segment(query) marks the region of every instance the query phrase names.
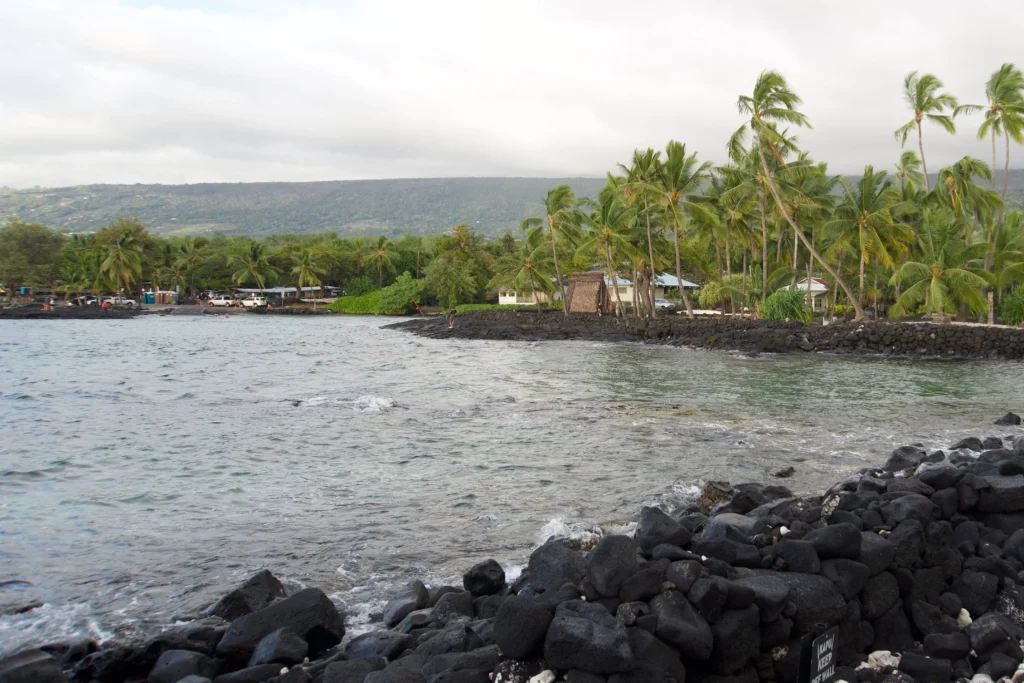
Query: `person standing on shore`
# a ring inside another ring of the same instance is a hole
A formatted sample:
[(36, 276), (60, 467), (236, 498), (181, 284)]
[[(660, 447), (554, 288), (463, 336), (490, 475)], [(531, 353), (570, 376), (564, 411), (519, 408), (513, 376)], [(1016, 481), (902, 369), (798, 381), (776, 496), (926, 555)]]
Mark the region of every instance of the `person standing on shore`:
[(454, 305), (449, 309), (447, 317), (449, 324), (448, 328), (451, 329), (454, 327), (455, 317), (457, 311)]
[(105, 314), (109, 314), (109, 305), (110, 307), (109, 301), (104, 300), (101, 305), (101, 307), (103, 310)]

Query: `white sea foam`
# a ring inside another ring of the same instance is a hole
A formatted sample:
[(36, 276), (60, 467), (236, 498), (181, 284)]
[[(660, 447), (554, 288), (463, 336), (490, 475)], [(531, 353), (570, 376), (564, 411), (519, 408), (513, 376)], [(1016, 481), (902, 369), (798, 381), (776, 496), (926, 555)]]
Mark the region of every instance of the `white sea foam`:
[(538, 545), (542, 544), (552, 537), (573, 539), (580, 540), (598, 538), (600, 534), (596, 533), (593, 529), (587, 527), (577, 522), (566, 522), (563, 518), (553, 518), (543, 525), (538, 536)]
[(363, 412), (380, 412), (391, 408), (395, 406), (394, 401), (390, 398), (368, 395), (364, 395), (359, 397), (352, 402), (352, 406), (356, 411)]

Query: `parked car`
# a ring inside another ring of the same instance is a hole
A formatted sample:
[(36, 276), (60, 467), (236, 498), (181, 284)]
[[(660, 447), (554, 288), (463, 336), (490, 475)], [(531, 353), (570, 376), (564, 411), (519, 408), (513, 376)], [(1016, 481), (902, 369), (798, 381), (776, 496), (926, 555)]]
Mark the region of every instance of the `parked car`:
[(251, 296), (241, 300), (241, 305), (246, 308), (266, 307), (268, 302), (266, 298), (261, 296)]
[(103, 300), (111, 305), (115, 305), (131, 307), (137, 306), (138, 302), (133, 299), (117, 296), (112, 297), (105, 297)]
[(223, 294), (216, 296), (208, 301), (208, 305), (213, 306), (229, 307), (236, 305), (236, 300), (229, 295)]
[(97, 299), (93, 296), (84, 295), (75, 297), (67, 301), (67, 306), (76, 306), (97, 305)]
[(669, 311), (676, 311), (676, 303), (663, 299), (655, 299), (655, 306), (658, 310)]

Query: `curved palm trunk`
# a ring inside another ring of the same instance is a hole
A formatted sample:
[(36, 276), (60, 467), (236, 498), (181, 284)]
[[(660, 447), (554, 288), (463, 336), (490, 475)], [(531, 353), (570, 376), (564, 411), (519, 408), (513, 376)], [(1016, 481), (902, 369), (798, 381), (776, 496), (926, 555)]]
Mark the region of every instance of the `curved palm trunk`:
[(919, 147), (921, 158), (925, 184), (926, 188), (926, 192), (930, 192), (928, 174), (923, 145), (922, 129), (920, 119), (917, 122), (917, 127), (919, 139)]
[[(727, 281), (730, 286), (732, 285), (731, 252), (730, 235), (731, 230), (727, 226), (725, 234), (725, 261)], [(735, 302), (732, 296), (729, 297), (730, 307), (730, 312), (733, 317), (735, 316)]]
[(652, 274), (650, 282), (648, 284), (648, 296), (650, 300), (650, 315), (652, 319), (657, 318), (656, 308), (654, 305), (655, 267), (653, 252), (653, 245), (648, 201), (645, 195), (644, 203), (645, 209), (646, 226), (649, 252), (649, 261), (650, 269)]
[(858, 291), (860, 304), (863, 306), (864, 302), (865, 280), (865, 263), (867, 255), (865, 249), (863, 235), (863, 228), (858, 228), (858, 236), (860, 249), (859, 268), (859, 289)]
[(682, 284), (683, 280), (681, 276), (681, 260), (679, 244), (679, 221), (676, 215), (673, 222), (676, 272), (677, 280), (679, 286), (682, 299), (686, 308), (688, 318), (692, 320), (695, 318), (691, 301), (685, 287)]
[(606, 245), (607, 264), (615, 292), (617, 305), (616, 316), (620, 317), (624, 316), (624, 310), (618, 285), (616, 273), (613, 264), (612, 254), (610, 245)]
[(832, 268), (810, 243), (785, 209), (774, 183), (768, 176), (769, 172), (766, 159), (758, 139), (758, 146), (759, 156), (768, 181), (768, 186), (781, 213), (793, 229), (796, 235), (808, 250), (812, 257), (816, 259), (842, 289), (853, 305), (855, 310), (855, 320), (859, 322), (866, 319), (863, 308), (853, 296), (849, 287), (834, 268)]
[(563, 308), (563, 313), (566, 318), (569, 314), (568, 303), (566, 300), (566, 290), (563, 284), (558, 263), (558, 257), (556, 241), (556, 235), (552, 219), (549, 215), (548, 220), (548, 224), (552, 247), (553, 261), (559, 288), (562, 294)]
[(763, 301), (768, 295), (768, 242), (767, 223), (765, 210), (766, 208), (763, 193), (759, 192), (758, 195), (760, 208), (761, 218), (762, 248), (762, 292), (761, 297)]

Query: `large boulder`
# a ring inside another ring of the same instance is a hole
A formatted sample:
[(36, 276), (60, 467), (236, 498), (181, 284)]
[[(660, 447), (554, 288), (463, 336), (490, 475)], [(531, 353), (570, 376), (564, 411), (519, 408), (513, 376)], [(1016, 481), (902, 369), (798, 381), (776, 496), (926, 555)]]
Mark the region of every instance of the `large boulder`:
[(657, 618), (655, 635), (678, 650), (686, 659), (705, 660), (710, 656), (714, 644), (712, 631), (708, 623), (685, 597), (676, 590), (663, 592), (650, 601), (650, 605), (653, 613)]
[(446, 625), (452, 620), (464, 617), (471, 619), (474, 615), (474, 606), (473, 595), (468, 591), (454, 591), (443, 594), (431, 611), (431, 620), (441, 625)]
[(761, 646), (759, 625), (760, 621), (758, 608), (755, 604), (741, 610), (727, 610), (711, 628), (714, 640), (714, 645), (709, 661), (710, 668), (716, 673), (726, 675), (737, 673), (746, 667), (747, 663), (758, 655)]
[(770, 574), (762, 574), (754, 576), (735, 579), (734, 584), (751, 589), (755, 597), (755, 603), (758, 607), (761, 620), (766, 623), (775, 621), (781, 614), (789, 598), (790, 588), (786, 582)]
[(345, 634), (344, 619), (330, 599), (320, 589), (306, 588), (283, 600), (233, 621), (218, 645), (217, 654), (228, 659), (247, 661), (261, 640), (267, 635), (280, 628), (288, 628), (307, 642), (313, 654), (335, 646)]
[(395, 659), (405, 651), (415, 646), (415, 640), (411, 635), (385, 630), (379, 630), (365, 633), (355, 637), (345, 645), (345, 655), (349, 660), (376, 657), (383, 657), (389, 660)]
[(806, 574), (814, 574), (820, 570), (820, 561), (813, 544), (809, 541), (786, 538), (778, 546), (777, 554), (784, 560), (789, 571)]
[(714, 623), (719, 617), (724, 609), (729, 596), (730, 585), (727, 580), (719, 576), (711, 576), (697, 580), (686, 595), (689, 600), (709, 623)]
[(988, 573), (969, 571), (964, 571), (954, 579), (951, 585), (951, 591), (961, 599), (964, 608), (974, 617), (984, 614), (995, 597), (999, 587), (998, 577)]
[(67, 683), (67, 678), (54, 658), (40, 650), (34, 649), (24, 651), (9, 657), (0, 660), (0, 682), (5, 683)]
[(579, 601), (570, 601), (559, 606), (547, 632), (544, 644), (544, 658), (551, 667), (561, 670), (576, 669), (602, 675), (629, 671), (633, 657), (625, 627), (602, 606)]
[(861, 592), (860, 599), (862, 607), (862, 617), (868, 621), (872, 621), (882, 616), (898, 602), (900, 597), (899, 587), (896, 579), (890, 572), (886, 571), (869, 578)]
[(302, 662), (308, 651), (308, 644), (291, 630), (287, 628), (282, 628), (274, 631), (263, 638), (259, 643), (249, 661), (248, 666), (252, 667), (264, 664), (276, 663), (290, 666)]
[(552, 620), (552, 616), (548, 609), (536, 601), (525, 597), (511, 596), (502, 603), (495, 617), (494, 628), (495, 641), (499, 649), (505, 656), (516, 659), (524, 659), (539, 652)]
[(989, 476), (984, 477), (990, 488), (981, 491), (977, 509), (982, 512), (995, 513), (1010, 513), (1024, 510), (1024, 475), (1017, 474), (1013, 476)]
[(804, 540), (813, 544), (818, 556), (822, 560), (837, 558), (856, 559), (860, 551), (861, 539), (861, 533), (853, 524), (843, 523), (838, 523), (815, 529), (805, 536)]
[(856, 559), (868, 567), (870, 574), (874, 576), (889, 568), (895, 556), (895, 549), (888, 540), (872, 532), (861, 532), (860, 550)]
[(276, 599), (285, 597), (286, 592), (280, 581), (267, 570), (262, 570), (251, 577), (244, 583), (225, 595), (209, 609), (209, 613), (230, 621), (268, 606)]
[(1021, 424), (1021, 417), (1011, 412), (1009, 412), (1002, 417), (996, 420), (993, 424), (1004, 426), (1017, 426)]
[(527, 569), (529, 586), (536, 592), (556, 591), (566, 583), (579, 584), (585, 576), (587, 568), (587, 562), (580, 553), (567, 547), (557, 540), (552, 539), (540, 546), (531, 554)]
[(382, 657), (372, 657), (346, 661), (337, 661), (328, 665), (324, 671), (323, 683), (362, 683), (369, 673), (383, 670), (388, 662)]
[(822, 561), (820, 574), (833, 582), (846, 600), (851, 600), (857, 596), (870, 578), (870, 571), (866, 565), (850, 559), (837, 558)]
[(175, 683), (189, 675), (194, 675), (212, 678), (216, 670), (216, 663), (211, 659), (199, 653), (185, 650), (169, 650), (161, 654), (147, 679), (148, 683)]
[(649, 555), (657, 545), (666, 544), (679, 547), (683, 547), (691, 541), (691, 531), (671, 517), (659, 508), (653, 507), (645, 507), (641, 509), (639, 524), (634, 538), (642, 551)]
[(928, 456), (926, 451), (922, 448), (917, 446), (902, 446), (894, 450), (884, 466), (885, 470), (891, 472), (900, 471), (916, 467), (926, 460)]
[(910, 649), (914, 646), (914, 640), (908, 619), (901, 603), (897, 603), (881, 616), (873, 622), (874, 638), (871, 646), (872, 650), (888, 650), (894, 652), (903, 652)]
[(643, 663), (669, 675), (677, 683), (685, 683), (686, 677), (686, 671), (678, 652), (647, 631), (641, 628), (627, 628), (630, 646), (635, 660)]
[(601, 539), (588, 558), (586, 576), (598, 593), (607, 597), (618, 596), (624, 581), (638, 571), (637, 547), (633, 539), (622, 535), (610, 535)]
[(497, 594), (505, 586), (505, 572), (497, 560), (490, 559), (473, 566), (463, 577), (464, 588), (476, 597)]
[(790, 600), (795, 606), (794, 625), (798, 633), (803, 634), (837, 624), (845, 613), (846, 604), (836, 585), (827, 578), (817, 575), (786, 572), (777, 574), (778, 578), (786, 583), (790, 589)]
[(948, 683), (952, 674), (952, 669), (950, 661), (921, 655), (912, 651), (903, 653), (899, 666), (899, 671), (905, 673), (918, 681), (926, 681), (930, 683)]
[(399, 624), (412, 612), (426, 608), (430, 601), (430, 594), (422, 582), (416, 580), (407, 584), (403, 590), (386, 604), (383, 611), (383, 622), (390, 628)]

